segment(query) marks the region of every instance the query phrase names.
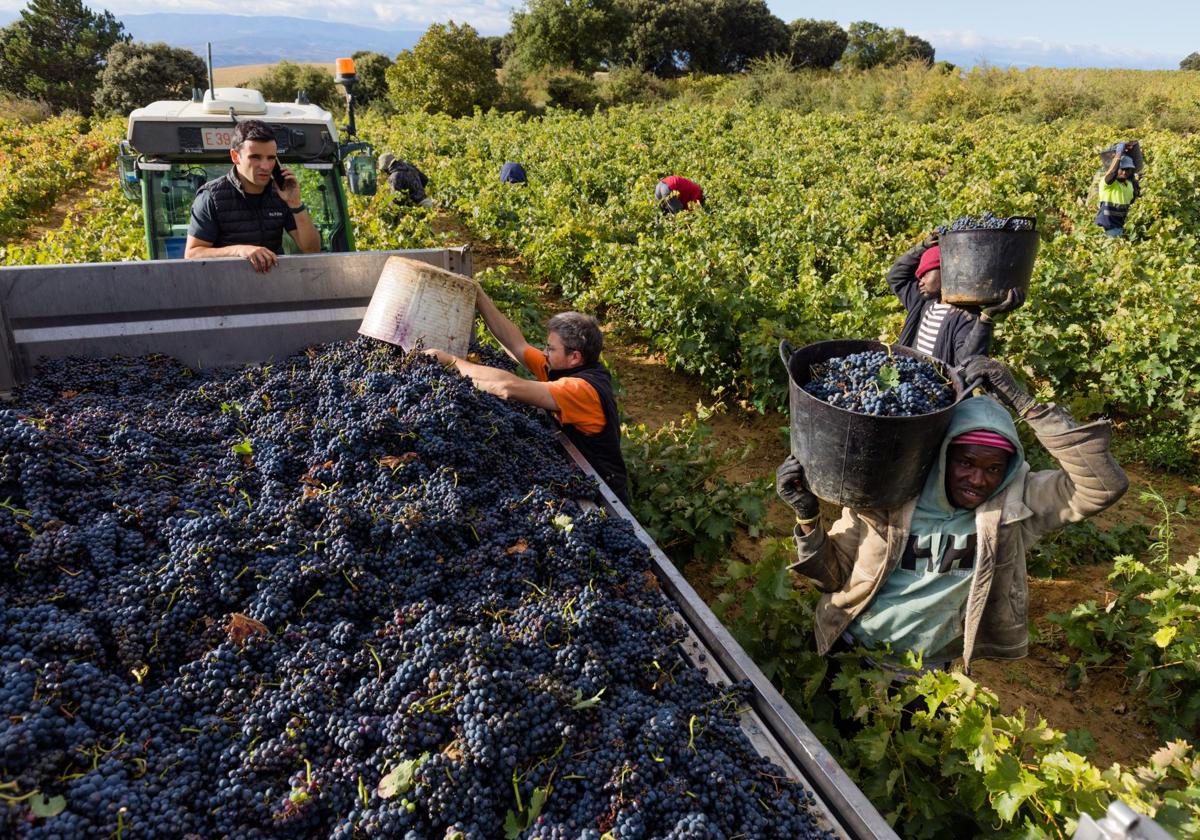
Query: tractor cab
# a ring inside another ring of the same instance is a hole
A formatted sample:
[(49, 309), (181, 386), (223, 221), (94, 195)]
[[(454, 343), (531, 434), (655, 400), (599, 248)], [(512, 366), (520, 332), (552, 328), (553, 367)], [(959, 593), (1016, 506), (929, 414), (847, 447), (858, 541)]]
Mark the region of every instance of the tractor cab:
[[(231, 168), (230, 149), (232, 133), (239, 119), (259, 119), (274, 130), (279, 160), (298, 176), (302, 196), (321, 238), (322, 252), (354, 251), (354, 237), (342, 181), (346, 178), (351, 192), (369, 195), (376, 191), (375, 158), (369, 144), (359, 142), (339, 145), (337, 128), (329, 111), (309, 103), (267, 103), (258, 91), (240, 88), (211, 88), (189, 101), (157, 101), (130, 113), (126, 141), (122, 141), (118, 161), (122, 186), (129, 197), (143, 204), (147, 253), (150, 260), (183, 258), (192, 202), (202, 184), (225, 175)], [(294, 243), (285, 235), (284, 252), (295, 253)]]

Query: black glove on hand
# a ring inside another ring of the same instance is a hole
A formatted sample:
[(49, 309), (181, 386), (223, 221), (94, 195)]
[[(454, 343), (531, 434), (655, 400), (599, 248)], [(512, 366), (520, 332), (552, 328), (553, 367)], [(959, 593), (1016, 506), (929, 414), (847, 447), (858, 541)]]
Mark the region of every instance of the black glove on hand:
[(1004, 300), (991, 306), (985, 307), (980, 312), (990, 320), (994, 320), (995, 316), (1013, 311), (1023, 305), (1025, 301), (1025, 294), (1018, 289), (1013, 289), (1009, 290)]
[(1001, 363), (985, 356), (974, 356), (966, 361), (962, 370), (964, 381), (969, 384), (977, 380), (994, 396), (1021, 418), (1036, 402), (1017, 382), (1009, 370)]
[(928, 249), (938, 244), (939, 240), (939, 232), (935, 229), (923, 240), (921, 244), (924, 248)]
[(789, 455), (776, 470), (776, 490), (779, 497), (793, 509), (797, 517), (802, 520), (813, 519), (819, 515), (819, 503), (817, 497), (811, 492), (805, 480), (803, 467), (793, 455)]

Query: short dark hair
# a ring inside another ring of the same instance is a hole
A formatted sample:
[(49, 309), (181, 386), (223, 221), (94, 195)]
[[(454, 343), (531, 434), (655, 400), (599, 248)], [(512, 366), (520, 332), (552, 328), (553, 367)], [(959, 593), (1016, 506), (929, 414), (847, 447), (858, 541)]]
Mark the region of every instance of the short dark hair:
[(231, 137), (231, 149), (239, 151), (244, 143), (248, 141), (267, 142), (277, 142), (274, 131), (263, 121), (251, 119), (239, 121)]
[(560, 337), (566, 351), (579, 351), (586, 365), (597, 361), (603, 348), (603, 338), (598, 321), (592, 316), (580, 312), (570, 311), (554, 315), (547, 324), (547, 331), (556, 333)]

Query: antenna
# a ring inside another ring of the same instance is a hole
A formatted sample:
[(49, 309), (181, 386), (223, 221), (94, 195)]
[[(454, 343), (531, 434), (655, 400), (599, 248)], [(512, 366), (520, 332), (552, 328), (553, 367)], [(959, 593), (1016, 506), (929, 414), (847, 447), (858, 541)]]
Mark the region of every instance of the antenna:
[(208, 81), (209, 93), (210, 99), (215, 100), (214, 77), (213, 71), (212, 50), (211, 42), (207, 42), (207, 61)]

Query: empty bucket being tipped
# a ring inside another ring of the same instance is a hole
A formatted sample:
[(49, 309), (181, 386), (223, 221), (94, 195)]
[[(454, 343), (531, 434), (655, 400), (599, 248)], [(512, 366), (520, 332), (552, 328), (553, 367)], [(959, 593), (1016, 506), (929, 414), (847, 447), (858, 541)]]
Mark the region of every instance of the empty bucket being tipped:
[(378, 281), (358, 333), (412, 350), (420, 340), (424, 347), (444, 350), (456, 356), (466, 356), (473, 331), (477, 285), (471, 278), (405, 257), (393, 256), (388, 259)]

